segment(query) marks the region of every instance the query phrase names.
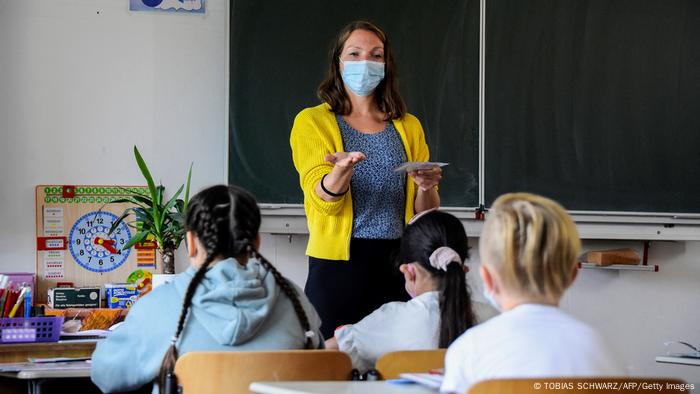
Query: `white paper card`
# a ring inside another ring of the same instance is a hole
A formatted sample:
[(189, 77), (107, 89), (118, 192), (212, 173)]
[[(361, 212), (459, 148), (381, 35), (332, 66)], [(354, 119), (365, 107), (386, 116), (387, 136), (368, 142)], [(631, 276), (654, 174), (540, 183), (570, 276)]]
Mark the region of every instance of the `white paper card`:
[(410, 172), (420, 170), (424, 170), (431, 169), (437, 167), (443, 167), (448, 165), (450, 163), (438, 162), (405, 162), (394, 169), (395, 172)]

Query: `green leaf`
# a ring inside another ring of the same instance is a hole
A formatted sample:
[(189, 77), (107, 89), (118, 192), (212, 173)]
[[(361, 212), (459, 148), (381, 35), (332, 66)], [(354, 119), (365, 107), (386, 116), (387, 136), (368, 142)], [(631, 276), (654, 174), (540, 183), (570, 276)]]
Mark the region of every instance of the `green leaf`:
[(136, 208), (132, 208), (137, 222), (140, 222), (144, 228), (153, 229), (155, 228), (154, 218), (153, 218), (152, 214), (149, 209)]
[(184, 214), (185, 212), (185, 203), (182, 199), (178, 199), (175, 207), (177, 212), (181, 214)]
[(190, 186), (191, 180), (192, 171), (193, 163), (191, 163), (188, 173), (186, 184), (185, 194), (184, 199), (184, 204), (183, 208), (181, 212), (185, 213), (186, 212), (189, 201)]
[(111, 202), (112, 204), (125, 203), (135, 203), (135, 201), (129, 197), (125, 198), (122, 198), (116, 199)]
[(135, 199), (131, 197), (127, 197), (125, 198), (117, 199), (109, 203), (112, 204), (127, 203), (135, 205), (144, 208), (149, 207), (151, 206), (150, 202), (149, 204), (143, 204)]
[(154, 212), (153, 210), (153, 215), (156, 223), (158, 223), (160, 218), (159, 217), (160, 211), (156, 208), (159, 207), (160, 201), (158, 198), (158, 191), (148, 168), (136, 146), (134, 146), (134, 153), (138, 166), (147, 182), (147, 183), (153, 204)]
[(113, 222), (108, 232), (108, 235), (111, 235), (130, 213), (130, 209), (126, 209), (122, 214), (117, 220)]
[[(163, 209), (164, 213), (169, 213), (168, 211), (177, 203), (177, 199), (181, 193), (183, 189), (183, 185), (180, 186), (180, 187), (172, 198), (168, 201)], [(165, 218), (168, 215), (164, 215)]]
[(178, 225), (184, 228), (184, 221), (185, 219), (183, 214), (179, 212), (175, 212), (171, 214), (171, 215), (173, 222), (174, 222)]
[(141, 231), (135, 235), (123, 246), (121, 250), (126, 250), (130, 248), (136, 244), (142, 241), (149, 235), (149, 231)]
[(136, 146), (134, 146), (134, 153), (137, 164), (143, 175), (147, 183), (152, 199), (156, 202), (156, 187), (152, 177), (148, 168), (146, 164)]
[(139, 203), (146, 206), (151, 207), (154, 205), (154, 202), (149, 198), (145, 196), (138, 194), (134, 194), (134, 195), (130, 197), (136, 202), (133, 203)]
[(161, 206), (162, 204), (165, 188), (161, 183), (157, 188), (157, 199), (154, 201), (155, 205)]

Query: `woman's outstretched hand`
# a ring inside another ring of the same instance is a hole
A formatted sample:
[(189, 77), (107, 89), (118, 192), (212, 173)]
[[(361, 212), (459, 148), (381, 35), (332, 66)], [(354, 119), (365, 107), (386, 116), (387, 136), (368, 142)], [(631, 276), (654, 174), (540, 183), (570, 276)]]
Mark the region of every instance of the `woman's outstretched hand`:
[(352, 168), (357, 163), (364, 160), (367, 157), (361, 152), (338, 152), (326, 155), (324, 160), (337, 166), (343, 168)]
[(427, 191), (438, 185), (442, 177), (442, 170), (439, 166), (431, 169), (425, 170), (420, 170), (409, 172), (409, 174), (419, 188), (423, 191)]

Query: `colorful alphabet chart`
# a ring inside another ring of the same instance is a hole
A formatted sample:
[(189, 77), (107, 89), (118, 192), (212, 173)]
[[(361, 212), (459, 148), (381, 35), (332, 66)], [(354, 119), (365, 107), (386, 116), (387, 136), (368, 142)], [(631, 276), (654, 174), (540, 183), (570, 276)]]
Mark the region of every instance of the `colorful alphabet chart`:
[(57, 286), (59, 282), (69, 282), (76, 286), (98, 286), (107, 283), (125, 283), (132, 272), (138, 269), (154, 272), (156, 265), (156, 255), (153, 242), (145, 242), (128, 249), (123, 249), (135, 232), (128, 224), (133, 221), (133, 216), (129, 216), (110, 232), (111, 227), (131, 204), (117, 201), (133, 193), (148, 194), (148, 189), (144, 186), (45, 185), (36, 186), (36, 209), (37, 275), (38, 279), (36, 299), (39, 303), (45, 303), (48, 289)]

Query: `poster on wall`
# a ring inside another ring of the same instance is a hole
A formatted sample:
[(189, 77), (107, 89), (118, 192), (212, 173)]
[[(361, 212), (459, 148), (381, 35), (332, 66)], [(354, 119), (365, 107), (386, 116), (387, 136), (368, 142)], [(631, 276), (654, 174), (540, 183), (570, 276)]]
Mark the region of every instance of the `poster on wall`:
[(136, 11), (167, 12), (186, 13), (196, 13), (203, 14), (205, 11), (205, 0), (129, 0), (129, 11)]

